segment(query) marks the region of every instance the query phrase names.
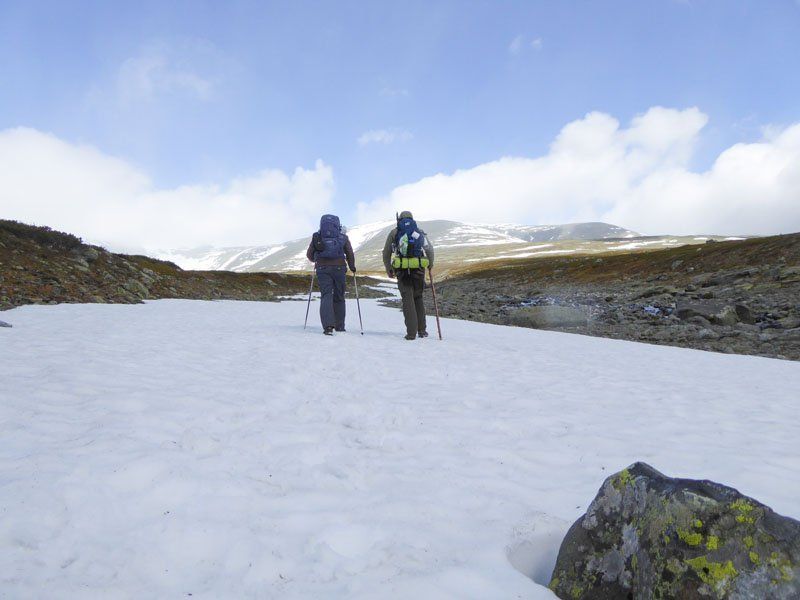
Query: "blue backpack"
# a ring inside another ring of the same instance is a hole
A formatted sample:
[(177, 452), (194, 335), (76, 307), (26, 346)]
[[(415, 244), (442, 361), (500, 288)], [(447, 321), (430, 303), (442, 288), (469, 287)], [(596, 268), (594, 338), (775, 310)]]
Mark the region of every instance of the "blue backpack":
[(339, 217), (328, 214), (321, 217), (320, 224), (319, 236), (322, 249), (316, 252), (316, 258), (336, 259), (344, 257), (345, 236), (342, 232)]
[(424, 252), (425, 238), (424, 233), (420, 231), (415, 221), (410, 218), (403, 218), (398, 220), (397, 227), (397, 232), (395, 242), (395, 247), (399, 256), (406, 258), (414, 257), (419, 258), (424, 256)]

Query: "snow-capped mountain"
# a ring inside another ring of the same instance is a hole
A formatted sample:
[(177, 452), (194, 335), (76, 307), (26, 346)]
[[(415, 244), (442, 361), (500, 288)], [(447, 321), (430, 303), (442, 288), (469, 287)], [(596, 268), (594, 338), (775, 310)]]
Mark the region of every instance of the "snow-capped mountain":
[[(620, 227), (604, 223), (584, 223), (542, 226), (528, 226), (508, 224), (468, 224), (451, 220), (420, 221), (420, 226), (428, 235), (437, 249), (437, 260), (441, 266), (491, 258), (513, 258), (520, 254), (528, 255), (547, 248), (548, 255), (554, 252), (555, 242), (560, 245), (555, 252), (575, 253), (574, 243), (590, 244), (601, 240), (609, 244), (636, 239), (638, 234)], [(174, 262), (185, 269), (200, 270), (225, 270), (245, 272), (307, 270), (310, 266), (305, 254), (309, 241), (309, 237), (278, 244), (250, 247), (182, 249), (160, 252), (157, 257)], [(362, 270), (382, 270), (381, 254), (387, 235), (395, 225), (394, 220), (349, 227), (347, 232), (357, 256), (358, 267)]]

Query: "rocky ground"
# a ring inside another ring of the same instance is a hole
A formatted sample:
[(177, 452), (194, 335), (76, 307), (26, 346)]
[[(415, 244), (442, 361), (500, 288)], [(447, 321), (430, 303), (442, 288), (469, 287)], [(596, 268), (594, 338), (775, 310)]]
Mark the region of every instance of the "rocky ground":
[[(737, 241), (708, 243), (704, 245), (603, 257), (542, 258), (504, 263), (488, 263), (448, 278), (436, 285), (442, 316), (503, 324), (572, 332), (590, 335), (724, 352), (800, 360), (800, 234)], [(426, 305), (433, 311), (430, 293)]]
[[(175, 298), (212, 300), (221, 299), (276, 301), (287, 296), (309, 293), (309, 275), (273, 273), (235, 273), (223, 271), (184, 271), (172, 263), (141, 256), (114, 254), (100, 247), (83, 244), (79, 238), (43, 227), (35, 227), (0, 219), (0, 311), (28, 304), (87, 303), (139, 303), (146, 299)], [(365, 298), (383, 295), (369, 288), (370, 281), (365, 278), (362, 293)]]

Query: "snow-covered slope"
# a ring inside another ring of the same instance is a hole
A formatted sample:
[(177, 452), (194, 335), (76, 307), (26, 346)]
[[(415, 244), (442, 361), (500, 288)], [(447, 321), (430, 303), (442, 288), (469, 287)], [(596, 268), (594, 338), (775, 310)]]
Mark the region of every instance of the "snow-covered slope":
[[(140, 305), (25, 306), (3, 315), (15, 328), (0, 330), (0, 508), (0, 595), (15, 598), (312, 598), (385, 599), (555, 598), (545, 587), (564, 530), (583, 512), (607, 474), (642, 459), (671, 475), (713, 479), (734, 486), (792, 517), (799, 518), (797, 465), (799, 364), (460, 321), (443, 321), (445, 340), (403, 340), (400, 312), (362, 301), (367, 336), (357, 335), (354, 306), (350, 306), (349, 333), (324, 338), (316, 325), (303, 331), (304, 303), (158, 301)], [(398, 357), (414, 356), (411, 369)]]
[[(419, 223), (438, 247), (446, 250), (442, 257), (445, 263), (459, 263), (471, 258), (485, 259), (503, 255), (505, 250), (514, 249), (516, 245), (560, 241), (618, 240), (637, 237), (637, 233), (604, 223), (586, 223), (535, 227), (514, 225), (468, 224), (451, 221), (429, 221)], [(216, 249), (207, 247), (191, 250), (171, 250), (158, 253), (156, 257), (174, 262), (183, 268), (198, 270), (271, 271), (301, 270), (311, 268), (305, 256), (309, 238), (303, 238), (276, 245)], [(388, 233), (395, 225), (394, 220), (350, 227), (347, 231), (362, 270), (382, 270), (380, 255)]]

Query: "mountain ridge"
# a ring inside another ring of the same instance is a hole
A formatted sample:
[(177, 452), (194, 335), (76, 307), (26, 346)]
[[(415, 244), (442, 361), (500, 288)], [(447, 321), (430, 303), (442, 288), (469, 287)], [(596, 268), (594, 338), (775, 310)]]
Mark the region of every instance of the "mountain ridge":
[[(420, 226), (430, 237), (439, 252), (437, 260), (445, 263), (460, 262), (474, 258), (481, 259), (502, 255), (502, 250), (515, 251), (532, 244), (537, 245), (568, 241), (628, 240), (640, 237), (638, 233), (615, 225), (599, 222), (575, 223), (555, 225), (535, 225), (466, 223), (452, 220), (419, 221)], [(185, 269), (214, 270), (228, 270), (240, 272), (289, 271), (308, 270), (310, 266), (305, 255), (309, 238), (310, 236), (275, 244), (218, 248), (203, 247), (191, 249), (166, 250), (156, 253), (159, 258), (172, 261)], [(356, 254), (360, 270), (382, 271), (381, 253), (386, 237), (396, 223), (389, 220), (346, 228)]]

